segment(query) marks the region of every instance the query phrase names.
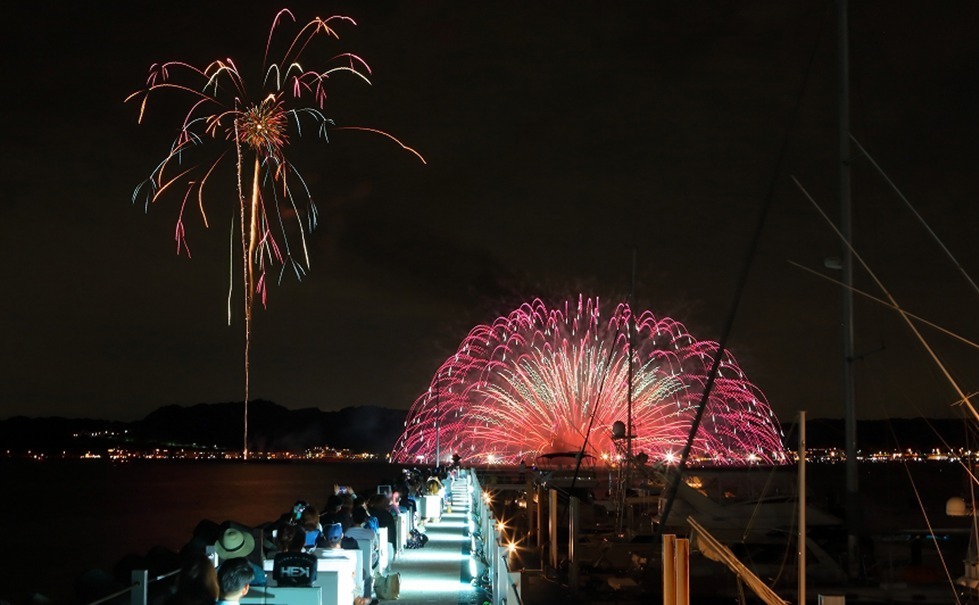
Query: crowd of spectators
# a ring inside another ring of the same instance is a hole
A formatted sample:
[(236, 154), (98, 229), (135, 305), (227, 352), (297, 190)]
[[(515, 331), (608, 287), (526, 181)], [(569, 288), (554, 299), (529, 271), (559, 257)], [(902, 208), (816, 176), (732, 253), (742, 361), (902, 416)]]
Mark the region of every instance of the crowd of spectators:
[[(387, 483), (360, 493), (348, 486), (336, 485), (321, 511), (304, 500), (299, 500), (275, 521), (252, 529), (229, 521), (219, 526), (205, 521), (195, 529), (195, 537), (182, 551), (183, 564), (165, 605), (234, 605), (254, 586), (264, 586), (267, 582), (262, 560), (273, 559), (272, 579), (280, 586), (310, 586), (316, 579), (317, 549), (360, 549), (360, 540), (370, 544), (371, 568), (376, 567), (382, 548), (394, 548), (397, 538), (398, 514), (405, 513), (416, 519), (418, 500), (425, 495), (444, 494), (442, 481), (447, 475), (438, 469), (424, 472), (420, 469), (407, 469)], [(364, 594), (357, 601), (371, 603), (371, 577), (364, 577)], [(379, 528), (387, 528), (387, 544), (380, 544)], [(214, 557), (208, 556), (208, 546), (213, 547)]]

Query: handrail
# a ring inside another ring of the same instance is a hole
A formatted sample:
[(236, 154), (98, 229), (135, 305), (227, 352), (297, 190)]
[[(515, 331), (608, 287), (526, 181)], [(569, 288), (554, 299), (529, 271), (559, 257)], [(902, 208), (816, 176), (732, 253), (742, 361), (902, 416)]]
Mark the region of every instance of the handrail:
[(115, 592), (100, 598), (87, 604), (88, 605), (99, 605), (103, 603), (125, 594), (131, 591), (140, 585), (139, 581), (134, 583)]
[[(513, 590), (514, 596), (516, 597), (518, 605), (523, 605), (519, 587), (515, 582), (511, 582), (510, 586)], [(508, 554), (507, 556), (502, 556), (500, 557), (507, 572), (511, 573), (509, 558)]]
[[(142, 582), (138, 580), (134, 580), (131, 584), (91, 602), (85, 605), (100, 605), (106, 602), (128, 593), (141, 586)], [(147, 579), (147, 585), (156, 582), (175, 576), (180, 572), (179, 568)], [(133, 576), (136, 577), (145, 573), (145, 570), (133, 570)], [(147, 605), (144, 597), (141, 601), (141, 605)]]
[[(512, 593), (516, 599), (516, 605), (523, 605), (519, 587), (516, 582), (509, 580), (509, 557), (507, 549), (501, 542), (501, 532), (497, 528), (497, 523), (491, 507), (483, 498), (484, 487), (480, 481), (474, 468), (469, 472), (473, 482), (471, 498), (472, 502), (471, 511), (475, 511), (480, 520), (484, 548), (481, 558), (489, 568), (490, 584), (493, 588), (492, 593), (492, 605), (503, 605), (507, 603), (508, 589), (512, 589)], [(499, 484), (488, 483), (485, 489), (490, 490)]]
[(151, 583), (159, 581), (165, 579), (169, 577), (176, 576), (180, 572), (180, 568), (162, 574), (150, 579), (149, 582)]

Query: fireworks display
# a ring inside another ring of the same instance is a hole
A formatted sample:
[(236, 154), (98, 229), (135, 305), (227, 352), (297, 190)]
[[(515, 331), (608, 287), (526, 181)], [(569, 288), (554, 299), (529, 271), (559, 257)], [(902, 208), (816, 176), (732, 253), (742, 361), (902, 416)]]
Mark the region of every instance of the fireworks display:
[[(337, 16), (309, 21), (279, 47), (278, 29), (297, 23), (290, 10), (277, 13), (267, 39), (264, 64), (247, 79), (232, 59), (215, 60), (202, 69), (178, 60), (151, 65), (145, 88), (130, 95), (125, 101), (140, 99), (139, 122), (143, 119), (150, 97), (165, 89), (188, 95), (192, 101), (168, 153), (133, 194), (133, 201), (144, 200), (147, 207), (170, 190), (178, 190), (182, 200), (175, 227), (176, 252), (191, 255), (183, 219), (188, 203), (195, 203), (205, 226), (209, 225), (204, 195), (221, 162), (233, 162), (236, 169), (237, 204), (232, 207), (232, 229), (240, 235), (245, 336), (245, 454), (247, 458), (247, 415), (250, 337), (253, 304), (256, 297), (266, 305), (269, 269), (279, 268), (278, 280), (289, 268), (300, 280), (309, 269), (310, 257), (305, 234), (315, 229), (317, 218), (316, 205), (304, 179), (286, 154), (291, 138), (309, 132), (328, 141), (328, 130), (349, 130), (374, 133), (394, 141), (425, 163), (421, 155), (386, 132), (362, 126), (338, 126), (323, 113), (327, 99), (327, 84), (334, 75), (348, 75), (369, 83), (370, 69), (365, 61), (353, 53), (332, 54), (325, 69), (310, 70), (302, 66), (303, 57), (319, 39), (339, 40), (336, 26), (356, 24), (349, 17)], [(299, 238), (298, 246), (290, 242), (290, 233)], [(231, 322), (231, 292), (227, 319)], [(228, 288), (233, 290), (234, 276)]]
[[(587, 437), (586, 454), (612, 461), (623, 455), (626, 439), (613, 437), (612, 425), (617, 421), (627, 424), (630, 395), (632, 412), (632, 451), (645, 453), (651, 462), (675, 462), (686, 444), (718, 346), (715, 342), (696, 340), (679, 322), (646, 311), (635, 317), (627, 304), (619, 304), (609, 318), (603, 321), (599, 300), (582, 298), (550, 309), (540, 300), (527, 303), (489, 325), (479, 325), (469, 332), (455, 353), (438, 368), (427, 391), (414, 402), (391, 458), (402, 463), (445, 461), (457, 454), (465, 464), (529, 462), (544, 453), (581, 451)], [(725, 351), (691, 450), (690, 463), (726, 466), (787, 463), (781, 429), (762, 392), (747, 380), (733, 357)]]

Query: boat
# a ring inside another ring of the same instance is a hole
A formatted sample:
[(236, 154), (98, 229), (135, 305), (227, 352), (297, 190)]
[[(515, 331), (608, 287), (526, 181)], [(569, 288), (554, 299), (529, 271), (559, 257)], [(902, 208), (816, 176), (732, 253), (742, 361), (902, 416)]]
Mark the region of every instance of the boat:
[(591, 490), (597, 488), (599, 484), (595, 469), (595, 457), (591, 454), (575, 451), (569, 452), (550, 452), (539, 455), (535, 461), (534, 468), (538, 470), (537, 481), (544, 490), (554, 488), (567, 492), (572, 492), (582, 495)]

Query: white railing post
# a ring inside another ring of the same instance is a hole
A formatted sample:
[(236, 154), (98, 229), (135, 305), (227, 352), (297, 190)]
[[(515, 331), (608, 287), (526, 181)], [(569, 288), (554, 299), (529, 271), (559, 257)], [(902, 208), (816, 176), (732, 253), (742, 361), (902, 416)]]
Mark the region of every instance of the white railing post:
[(472, 472), (469, 477), (471, 500), (470, 516), (479, 514), (479, 528), (483, 537), (483, 559), (488, 567), (487, 572), (492, 598), (492, 605), (519, 605), (521, 601), (520, 573), (510, 572), (510, 554), (509, 545), (502, 542), (504, 534), (497, 524), (491, 505), (483, 497), (483, 487), (476, 473)]
[(494, 546), (493, 551), (493, 557), (491, 560), (493, 579), (493, 589), (494, 605), (500, 605), (504, 602), (505, 596), (505, 586), (502, 575), (503, 572), (501, 554), (504, 549), (500, 542), (500, 537), (499, 532), (495, 532), (493, 539)]
[(148, 599), (148, 580), (149, 582), (148, 570), (144, 569), (133, 569), (131, 573), (132, 588), (130, 592), (130, 605), (147, 605)]

